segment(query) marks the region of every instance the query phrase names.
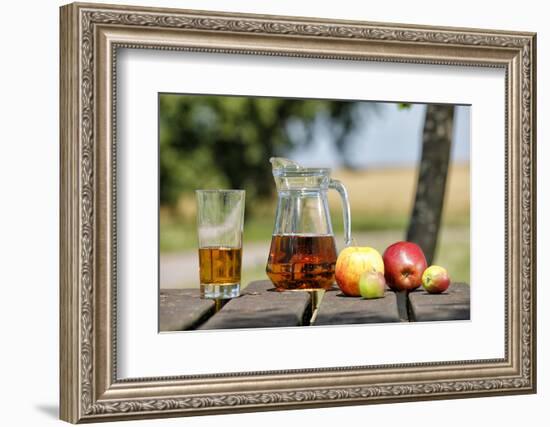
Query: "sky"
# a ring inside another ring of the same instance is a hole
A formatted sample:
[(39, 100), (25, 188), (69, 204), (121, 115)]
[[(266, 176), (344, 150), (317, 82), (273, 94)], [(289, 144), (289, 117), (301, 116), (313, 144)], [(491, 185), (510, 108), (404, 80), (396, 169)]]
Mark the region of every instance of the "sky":
[[(421, 153), (421, 145), (422, 133), (426, 108), (426, 104), (414, 104), (408, 109), (399, 109), (397, 104), (377, 102), (367, 103), (368, 107), (364, 108), (361, 119), (363, 124), (350, 136), (348, 157), (352, 160), (352, 165), (358, 168), (413, 166), (419, 161)], [(320, 118), (315, 125), (313, 141), (308, 147), (301, 147), (288, 154), (289, 157), (307, 167), (323, 167), (338, 168), (341, 164), (341, 159), (324, 121)], [(455, 106), (455, 112), (451, 158), (451, 162), (469, 162), (470, 152), (470, 106)]]

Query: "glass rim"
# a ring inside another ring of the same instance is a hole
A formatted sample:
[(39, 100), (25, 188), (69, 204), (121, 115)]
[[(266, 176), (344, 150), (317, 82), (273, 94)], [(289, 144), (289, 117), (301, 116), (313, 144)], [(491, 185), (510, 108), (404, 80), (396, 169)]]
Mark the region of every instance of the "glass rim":
[(275, 170), (274, 168), (273, 175), (277, 177), (285, 177), (283, 176), (292, 177), (300, 177), (323, 176), (329, 176), (332, 172), (331, 168), (302, 168), (298, 169), (286, 168), (280, 168)]
[(245, 193), (245, 189), (198, 189), (194, 191), (197, 193)]

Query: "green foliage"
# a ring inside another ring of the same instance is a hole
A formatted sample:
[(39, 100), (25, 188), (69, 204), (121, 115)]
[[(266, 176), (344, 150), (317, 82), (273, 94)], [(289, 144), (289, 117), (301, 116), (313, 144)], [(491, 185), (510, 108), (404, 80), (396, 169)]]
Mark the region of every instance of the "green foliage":
[[(264, 199), (273, 194), (274, 187), (268, 160), (271, 156), (283, 155), (293, 146), (308, 143), (311, 139), (313, 123), (318, 114), (325, 114), (332, 127), (336, 143), (340, 146), (354, 124), (352, 110), (357, 103), (314, 100), (226, 96), (204, 96), (169, 94), (161, 94), (160, 99), (160, 202), (165, 205), (174, 205), (182, 193), (192, 191), (198, 188), (238, 188), (247, 190), (247, 201)], [(295, 129), (290, 138), (290, 128)]]

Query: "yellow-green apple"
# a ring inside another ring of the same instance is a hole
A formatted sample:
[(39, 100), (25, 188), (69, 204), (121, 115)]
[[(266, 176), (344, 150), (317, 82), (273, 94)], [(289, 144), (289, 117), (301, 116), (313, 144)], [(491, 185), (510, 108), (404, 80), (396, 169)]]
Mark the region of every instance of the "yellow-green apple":
[(382, 258), (378, 251), (370, 247), (348, 247), (341, 251), (337, 259), (335, 270), (335, 278), (339, 287), (346, 296), (360, 296), (359, 285), (360, 278), (363, 273), (373, 271), (384, 274), (384, 263)]
[(421, 248), (417, 244), (410, 242), (402, 241), (393, 244), (388, 247), (383, 254), (383, 258), (385, 270), (385, 278), (390, 288), (397, 291), (411, 291), (419, 287), (422, 282), (422, 275), (427, 266), (426, 258)]
[(384, 297), (386, 281), (382, 272), (369, 271), (364, 273), (360, 276), (359, 287), (360, 294), (363, 298), (368, 299), (380, 298)]
[(450, 285), (450, 278), (446, 269), (440, 266), (432, 265), (427, 268), (424, 272), (422, 276), (422, 285), (425, 290), (429, 293), (435, 293), (433, 294), (441, 293), (447, 290)]

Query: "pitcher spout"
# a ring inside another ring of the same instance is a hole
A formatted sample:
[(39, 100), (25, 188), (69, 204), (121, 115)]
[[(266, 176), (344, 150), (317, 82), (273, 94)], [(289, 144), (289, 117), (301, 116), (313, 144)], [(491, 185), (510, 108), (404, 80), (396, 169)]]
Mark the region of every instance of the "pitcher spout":
[(302, 166), (292, 160), (280, 157), (271, 157), (269, 160), (272, 165), (272, 171), (274, 172), (282, 169), (289, 170), (297, 170), (302, 168)]

